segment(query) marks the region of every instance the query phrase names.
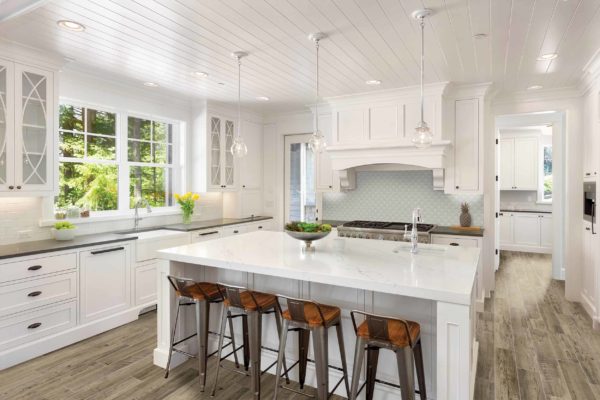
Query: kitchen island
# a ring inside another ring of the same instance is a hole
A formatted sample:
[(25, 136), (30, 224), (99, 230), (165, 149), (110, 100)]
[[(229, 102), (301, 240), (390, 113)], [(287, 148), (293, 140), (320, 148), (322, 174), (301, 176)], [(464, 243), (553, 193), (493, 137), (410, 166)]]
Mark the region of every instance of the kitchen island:
[[(328, 237), (313, 244), (315, 252), (302, 252), (302, 243), (281, 232), (260, 231), (160, 251), (164, 261), (158, 269), (159, 288), (158, 309), (158, 343), (154, 353), (154, 363), (163, 368), (166, 364), (175, 297), (166, 278), (167, 274), (207, 281), (243, 285), (256, 290), (312, 299), (326, 304), (337, 305), (343, 310), (343, 324), (348, 360), (352, 365), (355, 337), (349, 315), (349, 310), (356, 309), (413, 320), (421, 324), (425, 371), (428, 392), (431, 399), (467, 400), (471, 398), (477, 359), (477, 344), (475, 340), (475, 289), (479, 249), (436, 245), (421, 245), (419, 254), (410, 254), (410, 244), (388, 241)], [(391, 352), (385, 351), (380, 355), (378, 379), (397, 384), (396, 359)], [(264, 318), (263, 345), (268, 348), (277, 349), (278, 342), (274, 319)], [(193, 333), (194, 325), (193, 309), (180, 320), (181, 336)], [(400, 394), (391, 385), (377, 384), (377, 398), (397, 398)], [(297, 360), (295, 335), (291, 335), (286, 353), (290, 360)], [(330, 365), (341, 366), (336, 347), (332, 345), (329, 353)], [(210, 331), (218, 330), (218, 310), (212, 308)], [(264, 365), (269, 365), (277, 356), (266, 349), (262, 354)], [(330, 369), (331, 382), (341, 375), (336, 369)], [(306, 383), (314, 386), (314, 374), (309, 370)], [(184, 356), (175, 355), (173, 365), (185, 361)], [(235, 326), (236, 336), (241, 335), (241, 327)], [(343, 389), (338, 388), (337, 394), (346, 395)], [(195, 351), (191, 342), (188, 351)]]

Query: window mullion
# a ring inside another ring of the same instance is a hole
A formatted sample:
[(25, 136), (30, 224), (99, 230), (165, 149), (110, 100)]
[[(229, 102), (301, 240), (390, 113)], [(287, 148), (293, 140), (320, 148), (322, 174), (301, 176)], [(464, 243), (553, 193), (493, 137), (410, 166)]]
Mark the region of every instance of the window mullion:
[(118, 207), (119, 211), (129, 211), (129, 176), (127, 131), (127, 113), (117, 113), (118, 123), (118, 129), (117, 133), (118, 141), (119, 175), (119, 182)]

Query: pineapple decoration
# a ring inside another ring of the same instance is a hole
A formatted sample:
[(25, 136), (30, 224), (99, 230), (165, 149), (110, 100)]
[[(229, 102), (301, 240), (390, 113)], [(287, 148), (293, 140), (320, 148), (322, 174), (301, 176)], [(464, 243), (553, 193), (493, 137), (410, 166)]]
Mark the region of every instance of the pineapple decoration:
[(467, 202), (463, 202), (461, 205), (460, 223), (461, 227), (470, 227), (472, 222), (472, 218), (469, 212), (469, 205)]

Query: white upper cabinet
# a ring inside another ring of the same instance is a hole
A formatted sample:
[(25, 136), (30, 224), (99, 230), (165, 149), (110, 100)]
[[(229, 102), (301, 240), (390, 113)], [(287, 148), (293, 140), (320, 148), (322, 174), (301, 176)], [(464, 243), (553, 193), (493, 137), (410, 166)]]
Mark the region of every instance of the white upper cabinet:
[(239, 160), (240, 182), (241, 188), (245, 190), (256, 190), (262, 188), (263, 166), (263, 142), (262, 125), (257, 123), (246, 121), (242, 121), (242, 136), (247, 146), (248, 150), (247, 155)]
[(8, 61), (0, 60), (0, 193), (14, 195), (46, 195), (53, 194), (55, 189), (55, 176), (54, 153), (56, 153), (54, 137), (54, 121), (56, 113), (53, 72)]
[[(336, 179), (336, 175), (332, 168), (330, 155), (328, 151), (324, 151), (317, 154), (316, 163), (317, 172), (316, 177), (316, 190), (322, 192), (336, 190), (340, 186), (335, 184)], [(326, 139), (327, 143), (331, 143), (332, 131), (331, 114), (319, 115), (319, 128)]]
[(537, 137), (509, 137), (499, 139), (500, 151), (500, 160), (499, 177), (501, 190), (519, 190), (536, 191), (538, 188), (539, 162), (539, 142)]
[(480, 152), (480, 102), (478, 98), (472, 99), (463, 99), (455, 101), (455, 127), (454, 150), (454, 189), (458, 192), (476, 192), (480, 191), (480, 187), (481, 163), (479, 162)]
[(208, 115), (208, 126), (209, 130), (208, 141), (208, 160), (209, 166), (208, 170), (210, 175), (208, 189), (211, 191), (224, 191), (236, 189), (236, 161), (230, 150), (236, 133), (236, 123), (233, 119), (217, 115)]

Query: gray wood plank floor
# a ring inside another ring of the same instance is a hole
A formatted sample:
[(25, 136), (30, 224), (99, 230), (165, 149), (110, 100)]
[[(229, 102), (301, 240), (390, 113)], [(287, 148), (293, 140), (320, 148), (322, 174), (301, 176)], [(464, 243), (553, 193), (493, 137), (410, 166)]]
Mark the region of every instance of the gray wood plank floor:
[[(497, 286), (492, 298), (486, 301), (485, 311), (478, 316), (477, 336), (480, 343), (480, 351), (475, 393), (475, 400), (504, 399), (534, 400), (543, 399), (600, 400), (600, 333), (592, 331), (592, 322), (579, 304), (568, 302), (564, 299), (564, 283), (551, 280), (551, 260), (549, 256), (512, 252), (502, 253), (502, 265), (497, 275)], [(197, 379), (197, 372), (194, 359), (173, 370), (168, 380), (163, 378), (163, 370), (152, 364), (152, 352), (156, 342), (156, 313), (148, 313), (135, 322), (0, 372), (0, 400), (104, 400), (119, 399), (168, 400), (210, 399), (209, 393), (200, 394)], [(217, 399), (251, 399), (248, 379), (233, 372), (222, 370)], [(272, 398), (273, 375), (265, 375), (263, 379), (263, 398)], [(306, 397), (283, 391), (280, 398), (298, 400)], [(216, 362), (212, 357), (209, 366), (208, 382), (210, 387)]]
[(484, 313), (479, 314), (477, 334), (480, 346), (475, 393), (475, 399), (519, 400), (557, 399), (586, 400), (600, 399), (600, 333), (592, 330), (592, 321), (580, 304), (566, 301), (564, 297), (564, 282), (551, 280), (551, 256), (547, 255), (513, 252), (501, 252), (501, 267), (496, 275), (496, 289), (491, 299), (486, 300)]

